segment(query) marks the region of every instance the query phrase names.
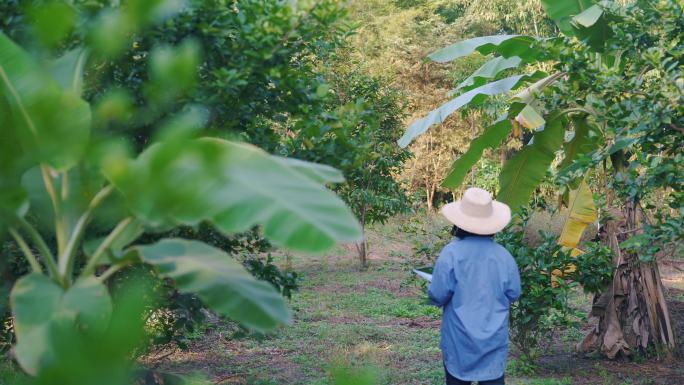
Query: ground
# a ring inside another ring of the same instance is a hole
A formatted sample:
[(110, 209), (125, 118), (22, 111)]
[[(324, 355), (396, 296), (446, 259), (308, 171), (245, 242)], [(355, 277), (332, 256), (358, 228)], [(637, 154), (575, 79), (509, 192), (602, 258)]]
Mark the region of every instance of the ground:
[[(432, 241), (405, 232), (407, 223), (372, 227), (368, 233), (370, 246), (370, 268), (360, 272), (353, 247), (341, 247), (325, 256), (289, 256), (279, 256), (281, 264), (289, 263), (302, 276), (300, 292), (294, 295), (290, 304), (294, 314), (294, 322), (271, 335), (262, 336), (246, 335), (230, 323), (217, 320), (195, 339), (188, 350), (163, 349), (145, 358), (144, 363), (155, 368), (182, 374), (203, 372), (216, 384), (331, 384), (330, 369), (341, 365), (372, 373), (379, 379), (378, 384), (402, 385), (443, 384), (443, 372), (438, 344), (439, 337), (440, 311), (426, 303), (424, 290), (410, 272), (414, 243)], [(539, 368), (533, 373), (518, 359), (515, 350), (511, 352), (507, 373), (507, 384), (567, 384), (684, 384), (684, 366), (680, 359), (668, 362), (638, 357), (631, 361), (609, 361), (598, 358), (581, 358), (574, 354), (574, 345), (582, 337), (583, 329), (563, 330), (554, 337), (550, 349), (539, 361)], [(684, 335), (684, 273), (671, 267), (663, 267), (663, 275), (671, 300), (671, 310), (679, 328), (679, 336)], [(573, 304), (586, 310), (590, 299), (579, 291), (574, 295)], [(429, 231), (442, 231), (443, 223), (436, 221)]]

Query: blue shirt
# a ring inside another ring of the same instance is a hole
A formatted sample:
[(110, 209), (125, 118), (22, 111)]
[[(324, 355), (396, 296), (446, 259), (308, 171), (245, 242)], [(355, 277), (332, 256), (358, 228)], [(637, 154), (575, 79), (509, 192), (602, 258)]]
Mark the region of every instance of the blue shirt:
[(513, 258), (507, 250), (488, 237), (475, 236), (452, 240), (442, 251), (434, 267), (432, 281), (428, 289), (428, 295), (435, 304), (443, 308), (440, 347), (443, 353), (444, 364), (451, 375), (465, 381), (484, 381), (500, 378), (505, 372), (508, 345), (508, 319), (510, 304), (520, 297), (520, 281), (518, 268)]

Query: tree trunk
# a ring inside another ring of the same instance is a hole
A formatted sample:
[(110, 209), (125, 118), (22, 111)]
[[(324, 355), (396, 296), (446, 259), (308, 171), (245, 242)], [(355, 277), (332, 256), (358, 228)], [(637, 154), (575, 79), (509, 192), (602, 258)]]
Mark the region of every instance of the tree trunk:
[(643, 220), (642, 214), (638, 213), (634, 202), (628, 204), (624, 210), (611, 210), (611, 215), (614, 219), (607, 222), (603, 233), (606, 241), (613, 251), (616, 269), (611, 287), (606, 292), (595, 296), (590, 315), (598, 317), (600, 321), (576, 348), (580, 352), (599, 351), (610, 359), (620, 355), (628, 356), (636, 351), (644, 351), (649, 347), (654, 347), (659, 357), (663, 355), (670, 358), (675, 346), (675, 338), (659, 272), (657, 262), (648, 263), (640, 261), (636, 253), (621, 250), (619, 245), (631, 236), (638, 234)]
[(362, 208), (360, 218), (359, 218), (362, 229), (363, 238), (360, 242), (356, 244), (361, 269), (364, 270), (368, 267), (367, 256), (367, 244), (365, 236), (365, 224), (366, 208), (365, 204)]
[(428, 213), (433, 211), (433, 202), (434, 198), (435, 190), (430, 184), (426, 182), (426, 199)]
[(368, 266), (367, 260), (366, 243), (365, 238), (364, 240), (356, 244), (356, 246), (359, 258), (361, 269), (366, 269)]

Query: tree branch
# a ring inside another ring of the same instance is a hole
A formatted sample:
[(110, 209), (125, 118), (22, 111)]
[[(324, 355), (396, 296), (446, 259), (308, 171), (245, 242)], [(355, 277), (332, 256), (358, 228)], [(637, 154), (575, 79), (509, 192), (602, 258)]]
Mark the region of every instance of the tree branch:
[(684, 134), (684, 127), (679, 127), (671, 123), (670, 126), (673, 129), (680, 132), (680, 133)]

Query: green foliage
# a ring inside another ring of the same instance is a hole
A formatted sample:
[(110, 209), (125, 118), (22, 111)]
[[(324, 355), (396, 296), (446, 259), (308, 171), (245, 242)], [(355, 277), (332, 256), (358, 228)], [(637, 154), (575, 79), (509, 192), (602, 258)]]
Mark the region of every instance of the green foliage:
[(455, 161), (449, 173), (442, 183), (444, 187), (455, 188), (462, 184), (467, 174), (472, 168), (481, 158), (485, 149), (493, 149), (499, 146), (503, 140), (507, 138), (513, 127), (511, 121), (507, 119), (503, 119), (486, 128), (483, 133), (472, 141), (468, 150)]
[(498, 176), (501, 171), (501, 161), (483, 158), (479, 162), (477, 168), (473, 174), (474, 181), (473, 186), (479, 186), (488, 191), (497, 191), (499, 186)]
[(90, 277), (77, 282), (65, 291), (49, 278), (41, 274), (33, 273), (21, 278), (14, 286), (10, 297), (15, 321), (15, 329), (18, 341), (14, 349), (17, 360), (29, 374), (36, 375), (45, 363), (56, 360), (60, 352), (55, 350), (51, 342), (52, 334), (52, 329), (63, 323), (78, 323), (80, 327), (89, 332), (97, 332), (106, 327), (112, 312), (112, 303), (106, 287), (98, 280)]
[(576, 32), (572, 22), (574, 16), (581, 14), (581, 13), (594, 5), (597, 2), (593, 0), (577, 0), (563, 1), (541, 0), (545, 10), (551, 19), (555, 21), (562, 32), (567, 35), (572, 35)]
[[(360, 233), (349, 210), (334, 195), (308, 176), (253, 146), (206, 138), (182, 142), (182, 151), (177, 143), (170, 142), (153, 145), (134, 161), (120, 162), (106, 169), (107, 176), (122, 193), (139, 219), (149, 226), (193, 225), (207, 219), (225, 233), (243, 232), (260, 223), (267, 238), (280, 245), (309, 252), (325, 250), (347, 235), (346, 241), (357, 239)], [(148, 188), (150, 182), (160, 188), (152, 190)], [(197, 190), (196, 185), (206, 185), (205, 190)], [(353, 222), (352, 228), (345, 226)]]
[[(361, 232), (349, 209), (322, 184), (342, 179), (333, 168), (272, 156), (252, 145), (215, 138), (198, 138), (198, 133), (207, 123), (207, 108), (187, 104), (197, 92), (197, 65), (202, 62), (197, 40), (154, 41), (146, 45), (137, 39), (159, 20), (183, 20), (194, 11), (190, 6), (174, 19), (167, 19), (179, 9), (167, 2), (133, 1), (105, 8), (91, 3), (80, 12), (73, 33), (62, 33), (56, 40), (42, 42), (52, 47), (87, 42), (54, 61), (52, 49), (24, 43), (40, 51), (34, 56), (0, 32), (0, 122), (6, 135), (2, 142), (0, 207), (3, 223), (33, 271), (15, 283), (11, 296), (17, 339), (14, 352), (23, 369), (34, 376), (37, 384), (60, 383), (91, 384), (99, 374), (104, 384), (130, 384), (130, 361), (143, 339), (143, 313), (153, 313), (158, 304), (151, 287), (135, 286), (135, 297), (118, 296), (105, 283), (121, 269), (145, 264), (185, 293), (195, 293), (208, 307), (253, 329), (268, 330), (291, 319), (282, 297), (270, 284), (255, 279), (241, 264), (222, 251), (196, 240), (162, 239), (153, 244), (137, 245), (142, 233), (165, 232), (179, 225), (198, 225), (205, 220), (227, 235), (261, 225), (266, 237), (280, 245), (311, 252), (323, 252), (339, 241), (357, 241)], [(124, 60), (128, 46), (135, 50), (143, 45), (145, 52), (130, 61), (140, 72), (122, 82), (109, 76), (108, 65)], [(268, 6), (292, 23), (294, 9), (285, 3), (251, 2), (261, 16), (272, 14), (259, 7)], [(139, 139), (135, 150), (129, 150), (120, 128), (133, 129)], [(93, 115), (87, 98), (100, 98)], [(336, 16), (311, 10), (311, 17)], [(123, 125), (101, 120), (113, 116)], [(57, 22), (36, 16), (36, 23)], [(42, 218), (38, 231), (31, 218)], [(247, 106), (244, 100), (230, 107)], [(84, 88), (80, 76), (88, 74)]]
[[(684, 124), (684, 112), (681, 102), (684, 98), (684, 84), (676, 79), (682, 79), (682, 30), (680, 21), (684, 13), (682, 5), (674, 1), (666, 1), (653, 6), (638, 2), (622, 7), (610, 3), (603, 9), (608, 19), (619, 18), (619, 22), (609, 23), (611, 32), (604, 44), (611, 49), (603, 52), (601, 64), (590, 63), (591, 58), (596, 56), (591, 45), (575, 41), (566, 42), (572, 49), (563, 54), (557, 69), (573, 74), (568, 81), (556, 85), (545, 97), (549, 104), (571, 108), (581, 107), (587, 110), (594, 138), (598, 138), (599, 145), (577, 157), (574, 163), (560, 171), (559, 183), (567, 183), (588, 170), (603, 163), (613, 176), (607, 180), (610, 192), (622, 201), (640, 203), (654, 220), (644, 226), (644, 233), (625, 245), (630, 252), (636, 252), (644, 262), (654, 261), (657, 255), (674, 255), (684, 235), (681, 231), (682, 213), (682, 164), (681, 147), (683, 138), (681, 128)], [(556, 98), (562, 92), (568, 99)]]
[(614, 268), (612, 263), (613, 253), (610, 248), (597, 242), (590, 242), (583, 245), (583, 253), (575, 257), (575, 263), (578, 269), (572, 273), (571, 277), (581, 284), (585, 292), (594, 293), (600, 293), (612, 283)]
[[(617, 193), (624, 203), (648, 201), (648, 210), (658, 221), (645, 226), (649, 235), (635, 248), (645, 261), (652, 261), (659, 252), (676, 253), (683, 234), (673, 230), (682, 219), (681, 157), (677, 149), (681, 148), (684, 123), (682, 69), (682, 5), (675, 1), (664, 1), (655, 6), (639, 1), (630, 3), (563, 0), (564, 1), (541, 1), (549, 17), (557, 23), (563, 35), (557, 38), (541, 39), (503, 35), (475, 38), (451, 45), (431, 55), (434, 60), (445, 62), (477, 51), (497, 54), (490, 66), (482, 69), (494, 81), (479, 87), (496, 86), (497, 63), (517, 56), (524, 62), (544, 62), (544, 68), (553, 68), (551, 74), (506, 99), (507, 119), (513, 119), (530, 129), (536, 129), (544, 120), (548, 121), (521, 150), (506, 163), (500, 174), (498, 198), (517, 208), (528, 203), (530, 194), (541, 184), (550, 166), (559, 165), (557, 183), (566, 188), (574, 188), (589, 170), (603, 164), (605, 170), (612, 166), (606, 194)], [(482, 155), (484, 148), (496, 147), (505, 140), (494, 137), (495, 130), (487, 129), (454, 164), (444, 186), (455, 188), (462, 184), (466, 174)], [(443, 122), (445, 114), (454, 112), (454, 101), (469, 96), (455, 107), (479, 106), (481, 101), (470, 96), (476, 89), (467, 92), (412, 124), (406, 131), (404, 144), (426, 130), (430, 124)], [(510, 143), (530, 135), (512, 130)], [(559, 164), (553, 162), (562, 144), (564, 152)], [(553, 123), (554, 116), (569, 115), (570, 119)], [(518, 107), (521, 102), (527, 104), (520, 114)], [(652, 200), (655, 194), (665, 199)], [(573, 138), (564, 143), (570, 132)], [(536, 111), (532, 116), (524, 113)], [(649, 204), (657, 200), (661, 204)]]
[(384, 84), (382, 79), (369, 76), (354, 70), (342, 71), (331, 75), (330, 83), (333, 88), (325, 93), (331, 106), (340, 107), (322, 110), (316, 119), (302, 120), (297, 123), (295, 135), (285, 143), (287, 151), (294, 157), (331, 165), (342, 171), (346, 182), (338, 187), (337, 191), (352, 209), (363, 225), (383, 221), (398, 213), (407, 211), (409, 204), (405, 193), (395, 177), (411, 153), (398, 147), (395, 143), (405, 110), (401, 94)]
[(518, 57), (524, 59), (533, 59), (537, 54), (535, 50), (530, 49), (533, 44), (537, 39), (529, 36), (509, 35), (494, 35), (474, 38), (459, 42), (439, 50), (429, 55), (428, 58), (433, 61), (440, 63), (450, 62), (454, 60), (471, 54), (476, 51), (484, 55), (495, 53), (504, 58), (509, 58)]
[(239, 264), (222, 251), (197, 241), (188, 241), (180, 239), (166, 239), (151, 245), (138, 246), (134, 249), (142, 261), (156, 267), (160, 275), (173, 280), (181, 292), (189, 292), (197, 294), (207, 306), (221, 314), (225, 314), (249, 328), (261, 331), (271, 329), (281, 322), (290, 322), (290, 315), (279, 295), (268, 283), (256, 280)]
[(530, 360), (534, 360), (544, 348), (544, 342), (548, 342), (551, 334), (559, 327), (566, 327), (572, 324), (572, 317), (579, 314), (568, 306), (568, 294), (572, 287), (571, 283), (561, 279), (555, 287), (552, 283), (551, 273), (555, 270), (565, 270), (573, 261), (569, 251), (562, 250), (562, 246), (558, 245), (554, 236), (542, 234), (542, 244), (535, 246), (527, 245), (523, 238), (525, 233), (521, 230), (515, 231), (508, 231), (498, 234), (497, 239), (515, 258), (520, 270), (522, 295), (518, 301), (512, 305), (510, 312), (511, 338), (512, 343)]
[[(293, 117), (306, 117), (311, 106), (320, 103), (316, 90), (323, 82), (317, 63), (332, 54), (343, 42), (350, 30), (344, 21), (345, 11), (334, 1), (322, 1), (314, 4), (292, 7), (286, 2), (274, 0), (253, 0), (230, 3), (219, 0), (195, 1), (170, 20), (136, 36), (131, 47), (114, 61), (103, 63), (96, 76), (106, 84), (126, 89), (137, 102), (149, 97), (148, 91), (142, 86), (147, 79), (146, 61), (139, 59), (155, 52), (162, 45), (174, 45), (190, 40), (203, 50), (203, 60), (197, 76), (202, 80), (191, 93), (166, 105), (163, 111), (172, 111), (187, 102), (200, 102), (211, 111), (207, 126), (213, 129), (243, 135), (248, 140), (269, 151), (273, 151), (279, 141), (278, 125)], [(160, 111), (145, 111), (146, 116), (140, 116), (137, 132), (149, 137), (153, 121), (163, 118)], [(168, 79), (176, 83), (177, 75)]]
[(291, 299), (293, 292), (298, 290), (298, 277), (296, 272), (292, 271), (282, 271), (277, 265), (273, 264), (273, 259), (270, 253), (269, 253), (265, 260), (255, 257), (247, 258), (244, 263), (248, 271), (253, 275), (259, 279), (268, 282), (275, 287), (275, 289), (285, 297)]
[(526, 219), (523, 217), (522, 225), (510, 227), (497, 235), (497, 241), (509, 250), (515, 259), (520, 271), (522, 295), (518, 301), (512, 305), (510, 312), (511, 340), (520, 350), (528, 361), (534, 361), (552, 339), (553, 332), (560, 328), (572, 326), (582, 317), (578, 310), (572, 308), (568, 301), (568, 294), (579, 284), (586, 292), (595, 293), (604, 289), (612, 278), (613, 268), (611, 251), (603, 246), (589, 244), (587, 253), (576, 258), (571, 256), (571, 251), (558, 244), (556, 236), (540, 231), (541, 243), (534, 245), (525, 240)]
[(461, 89), (465, 91), (484, 85), (488, 79), (493, 79), (501, 72), (507, 69), (516, 68), (521, 64), (521, 60), (519, 57), (515, 56), (508, 58), (501, 56), (497, 56), (484, 64), (456, 87), (456, 90)]
[(505, 163), (499, 176), (500, 188), (496, 198), (507, 203), (514, 212), (528, 204), (533, 192), (542, 181), (555, 157), (555, 153), (562, 145), (564, 137), (564, 125), (563, 118), (556, 113), (552, 113), (544, 129), (535, 133), (532, 139), (532, 144), (526, 146)]
[[(34, 62), (28, 54), (3, 34), (0, 38), (0, 69), (4, 75), (1, 79), (0, 86), (5, 97), (1, 106), (5, 121), (4, 124), (13, 124), (16, 128), (11, 134), (21, 143), (23, 154), (14, 154), (13, 162), (20, 163), (23, 156), (36, 161), (43, 162), (60, 171), (70, 168), (83, 156), (88, 142), (90, 121), (91, 117), (89, 107), (78, 95), (61, 88), (59, 84), (47, 73), (41, 70), (38, 64)], [(71, 139), (66, 143), (62, 143), (61, 139), (67, 136)]]
[(437, 14), (444, 18), (444, 21), (448, 24), (455, 22), (459, 18), (464, 15), (465, 11), (465, 6), (461, 4), (456, 4), (448, 2), (439, 4), (435, 10)]
[(462, 107), (468, 104), (474, 105), (480, 105), (489, 97), (508, 92), (519, 85), (525, 80), (525, 76), (511, 76), (470, 90), (460, 95), (431, 112), (424, 118), (417, 120), (410, 125), (404, 134), (398, 141), (399, 145), (403, 147), (408, 146), (413, 139), (427, 131), (432, 125), (439, 124), (445, 121), (447, 117), (455, 112)]

